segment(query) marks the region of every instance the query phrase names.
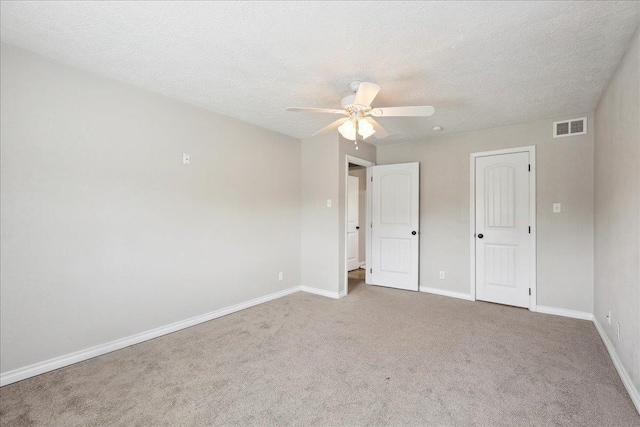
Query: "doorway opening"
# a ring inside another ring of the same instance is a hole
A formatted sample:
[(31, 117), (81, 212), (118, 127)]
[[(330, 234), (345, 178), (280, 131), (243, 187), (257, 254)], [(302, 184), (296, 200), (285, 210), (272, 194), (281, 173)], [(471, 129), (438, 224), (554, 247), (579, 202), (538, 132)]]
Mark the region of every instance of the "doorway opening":
[[(344, 213), (344, 287), (341, 287), (344, 296), (351, 291), (350, 285), (365, 284), (415, 291), (419, 291), (419, 162), (376, 166), (372, 163), (348, 155), (345, 162)], [(359, 166), (366, 171), (364, 183), (358, 175), (362, 173)], [(365, 211), (363, 216), (361, 210), (363, 201)], [(364, 282), (361, 277), (364, 266)], [(350, 271), (353, 279), (350, 284)], [(352, 281), (358, 280), (357, 284)]]
[(366, 236), (365, 231), (366, 217), (366, 167), (351, 163), (349, 162), (347, 180), (347, 202), (346, 225), (346, 267), (348, 274), (347, 292), (354, 291), (359, 285), (364, 284), (366, 263), (365, 259), (366, 249)]
[(345, 265), (344, 279), (346, 294), (365, 284), (365, 271), (367, 262), (369, 239), (369, 230), (366, 226), (369, 213), (369, 200), (368, 193), (370, 189), (367, 182), (367, 169), (375, 164), (374, 163), (355, 157), (347, 155), (345, 163), (345, 226), (344, 241)]

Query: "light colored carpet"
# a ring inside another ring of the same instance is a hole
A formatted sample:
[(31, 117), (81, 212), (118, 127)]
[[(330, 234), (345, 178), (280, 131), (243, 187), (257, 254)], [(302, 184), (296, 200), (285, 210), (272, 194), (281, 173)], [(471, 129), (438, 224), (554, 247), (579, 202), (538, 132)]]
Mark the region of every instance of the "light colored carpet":
[(435, 425), (524, 426), (529, 425), (640, 426), (640, 418), (626, 392), (592, 323), (481, 302), (473, 303), (440, 296), (368, 286), (353, 279), (349, 296), (338, 301), (301, 292), (172, 334), (8, 386), (0, 388), (0, 419), (2, 425), (97, 426), (129, 425)]

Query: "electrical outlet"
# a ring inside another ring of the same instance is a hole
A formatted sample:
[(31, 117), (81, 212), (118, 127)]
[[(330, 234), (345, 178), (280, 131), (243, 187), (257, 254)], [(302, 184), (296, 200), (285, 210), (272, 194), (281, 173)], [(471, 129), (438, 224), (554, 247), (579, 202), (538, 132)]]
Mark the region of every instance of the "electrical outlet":
[(561, 203), (553, 203), (553, 212), (556, 213), (561, 213)]
[(283, 272), (279, 272), (278, 276), (278, 280), (281, 281), (285, 278), (284, 277)]
[(620, 339), (620, 324), (618, 323), (616, 323), (617, 331), (617, 339)]
[(611, 325), (611, 311), (608, 311), (607, 320), (608, 320), (608, 324)]
[(326, 205), (328, 208), (332, 207), (332, 201), (331, 199), (327, 199)]
[(439, 277), (440, 279), (444, 279), (445, 277), (445, 273), (444, 271), (440, 271), (439, 273)]
[(189, 165), (190, 163), (190, 155), (185, 153), (183, 155), (183, 165)]

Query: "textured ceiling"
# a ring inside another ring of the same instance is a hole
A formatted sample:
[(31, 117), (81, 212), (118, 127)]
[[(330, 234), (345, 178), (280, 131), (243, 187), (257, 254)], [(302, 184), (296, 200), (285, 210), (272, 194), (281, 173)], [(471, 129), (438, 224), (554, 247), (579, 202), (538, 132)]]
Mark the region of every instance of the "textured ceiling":
[(584, 113), (594, 109), (639, 21), (640, 2), (205, 2), (1, 2), (1, 42), (53, 58), (299, 138), (307, 137), (336, 118), (330, 115), (285, 112), (288, 106), (338, 107), (352, 80), (372, 81), (383, 87), (373, 106), (433, 105), (437, 112), (430, 118), (382, 118), (378, 121), (392, 133), (380, 143), (390, 143), (428, 137), (434, 125), (442, 125), (446, 134), (547, 118)]

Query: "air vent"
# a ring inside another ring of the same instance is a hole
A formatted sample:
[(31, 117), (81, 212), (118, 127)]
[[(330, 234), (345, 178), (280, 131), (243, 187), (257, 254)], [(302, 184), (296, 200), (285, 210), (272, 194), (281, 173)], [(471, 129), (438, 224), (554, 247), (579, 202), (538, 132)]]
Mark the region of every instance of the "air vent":
[(574, 119), (564, 121), (554, 122), (553, 125), (553, 138), (586, 134), (587, 132), (587, 117), (582, 118)]

